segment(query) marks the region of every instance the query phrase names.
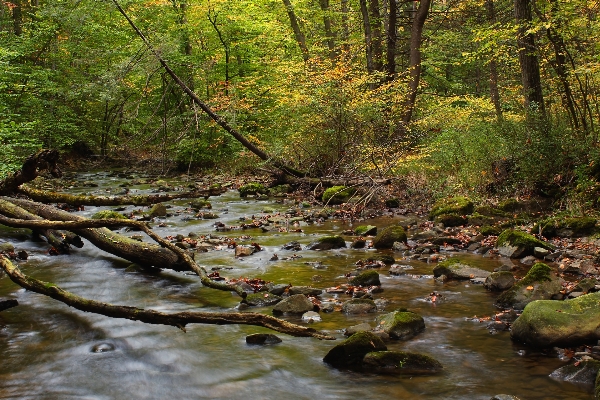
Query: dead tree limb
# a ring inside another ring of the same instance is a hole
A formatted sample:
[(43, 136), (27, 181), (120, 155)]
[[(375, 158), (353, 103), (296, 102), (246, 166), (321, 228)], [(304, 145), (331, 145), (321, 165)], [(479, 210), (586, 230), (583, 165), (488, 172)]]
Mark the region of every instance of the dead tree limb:
[(3, 299), (1, 300), (0, 301), (0, 312), (14, 307), (18, 306), (18, 301), (14, 299)]
[(23, 186), (18, 188), (18, 192), (24, 194), (35, 201), (54, 203), (65, 203), (74, 206), (86, 205), (93, 206), (104, 206), (127, 205), (146, 206), (176, 199), (193, 198), (215, 196), (225, 193), (226, 189), (213, 189), (199, 190), (169, 194), (128, 195), (118, 196), (108, 196), (76, 195), (53, 192), (49, 192)]
[(24, 163), (20, 171), (10, 175), (6, 178), (0, 181), (0, 195), (7, 195), (15, 193), (18, 187), (24, 183), (31, 181), (37, 177), (40, 171), (46, 169), (55, 177), (61, 177), (62, 173), (57, 165), (59, 154), (57, 150), (41, 150), (36, 153), (28, 157)]
[(113, 0), (113, 2), (117, 8), (144, 43), (160, 63), (167, 73), (181, 88), (207, 115), (245, 147), (261, 159), (268, 162), (278, 169), (289, 175), (297, 177), (305, 177), (307, 174), (285, 165), (280, 161), (274, 158), (263, 151), (247, 140), (243, 135), (230, 125), (227, 122), (224, 118), (217, 114), (206, 104), (179, 78), (131, 19), (117, 1)]
[(28, 290), (51, 297), (81, 311), (90, 312), (115, 318), (120, 318), (140, 321), (145, 323), (175, 326), (185, 331), (185, 325), (192, 323), (216, 324), (220, 325), (235, 324), (262, 326), (283, 333), (298, 337), (314, 337), (319, 339), (334, 340), (335, 338), (311, 328), (298, 325), (270, 316), (256, 313), (182, 312), (169, 314), (151, 310), (147, 310), (129, 306), (116, 305), (83, 298), (64, 290), (52, 283), (45, 282), (26, 276), (6, 257), (0, 257), (0, 265), (14, 283)]
[[(177, 270), (190, 270), (197, 274), (204, 286), (226, 291), (232, 291), (245, 298), (246, 294), (240, 286), (212, 280), (208, 276), (205, 269), (197, 265), (188, 253), (162, 238), (149, 228), (145, 223), (131, 220), (111, 219), (90, 220), (75, 216), (66, 213), (77, 220), (65, 221), (37, 220), (25, 220), (10, 218), (0, 215), (0, 223), (7, 226), (34, 229), (65, 229), (71, 231), (82, 232), (81, 236), (88, 238), (85, 233), (92, 232), (89, 236), (95, 239), (101, 238), (100, 242), (104, 247), (96, 246), (115, 255), (119, 255), (133, 262), (140, 262), (122, 256), (116, 251), (124, 247), (136, 246), (137, 251), (147, 255), (144, 259), (148, 259), (148, 253), (155, 253), (159, 251), (163, 253), (170, 252), (176, 260)], [(141, 230), (163, 247), (145, 243), (141, 243), (121, 235), (116, 234), (106, 228), (108, 226), (112, 227), (123, 226), (129, 226)], [(150, 265), (161, 268), (169, 268), (157, 263), (142, 263), (142, 265)], [(111, 239), (112, 247), (105, 239), (107, 233), (111, 233)], [(0, 198), (0, 214), (3, 202)], [(131, 255), (131, 250), (126, 255)]]

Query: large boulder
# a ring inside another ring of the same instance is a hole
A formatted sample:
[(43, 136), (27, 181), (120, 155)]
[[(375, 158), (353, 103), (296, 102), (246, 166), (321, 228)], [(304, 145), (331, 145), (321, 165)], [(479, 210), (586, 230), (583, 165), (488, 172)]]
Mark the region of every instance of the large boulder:
[(336, 368), (360, 368), (365, 355), (371, 352), (378, 351), (384, 351), (388, 350), (381, 338), (370, 332), (362, 331), (354, 334), (344, 341), (331, 349), (324, 358), (323, 361)]
[(396, 311), (380, 316), (376, 319), (377, 325), (377, 330), (382, 331), (389, 335), (392, 339), (406, 340), (411, 338), (425, 330), (425, 326), (424, 319), (418, 314), (408, 311)]
[(437, 277), (444, 275), (449, 279), (466, 280), (476, 278), (487, 278), (491, 273), (491, 272), (467, 265), (455, 258), (451, 258), (436, 265), (433, 270), (434, 276)]
[(587, 388), (591, 388), (594, 386), (596, 378), (600, 369), (600, 361), (596, 360), (587, 360), (563, 366), (552, 372), (549, 376), (554, 380), (567, 382)]
[(548, 300), (560, 295), (562, 287), (561, 283), (550, 267), (542, 263), (534, 264), (523, 279), (522, 279), (498, 297), (496, 304), (502, 307), (508, 308), (523, 309), (526, 305), (535, 300)]
[(600, 338), (600, 291), (564, 301), (550, 300), (543, 300), (535, 301), (527, 305), (522, 314), (513, 324), (511, 331), (511, 339), (539, 347), (566, 346), (573, 346), (583, 343), (596, 343)]
[(370, 286), (380, 286), (381, 284), (379, 274), (376, 270), (368, 270), (363, 272), (362, 272), (350, 280), (350, 284), (354, 286), (361, 286), (365, 287)]
[(512, 258), (520, 258), (525, 256), (534, 254), (534, 249), (537, 247), (543, 248), (549, 250), (554, 250), (554, 246), (548, 243), (542, 241), (527, 233), (511, 229), (507, 229), (501, 233), (498, 237), (496, 245), (500, 255)]
[(400, 242), (407, 243), (407, 236), (405, 230), (400, 226), (391, 226), (382, 230), (373, 240), (373, 247), (377, 249), (392, 249), (394, 242)]
[(340, 236), (328, 236), (322, 237), (311, 243), (307, 247), (307, 249), (312, 250), (328, 250), (342, 248), (346, 248), (346, 244), (344, 239)]
[(307, 297), (301, 294), (296, 294), (284, 299), (275, 305), (273, 309), (273, 313), (276, 314), (288, 313), (289, 314), (302, 314), (308, 311), (313, 311), (314, 305)]
[(354, 233), (355, 235), (360, 236), (373, 236), (377, 234), (377, 227), (372, 225), (362, 225), (355, 228)]
[(366, 354), (362, 363), (364, 371), (389, 374), (409, 374), (413, 375), (420, 374), (434, 374), (440, 372), (443, 368), (439, 362), (431, 357), (422, 354), (399, 351), (379, 351)]

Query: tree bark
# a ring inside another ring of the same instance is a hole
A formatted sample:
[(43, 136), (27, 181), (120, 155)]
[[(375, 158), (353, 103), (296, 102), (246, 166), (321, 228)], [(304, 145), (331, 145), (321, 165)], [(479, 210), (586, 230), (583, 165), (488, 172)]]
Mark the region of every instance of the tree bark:
[[(498, 84), (498, 65), (495, 56), (493, 54), (489, 64), (489, 83), (490, 97), (495, 109), (498, 121), (503, 119)], [(495, 11), (494, 0), (486, 0), (485, 4), (487, 12), (487, 19), (490, 24), (494, 24), (496, 21), (496, 15)]]
[(304, 62), (307, 62), (309, 59), (309, 54), (306, 42), (306, 39), (300, 28), (293, 6), (290, 0), (283, 0), (283, 2), (289, 17), (291, 26), (295, 36), (296, 41), (300, 48)]
[(381, 72), (383, 71), (383, 56), (382, 33), (382, 21), (379, 0), (369, 0), (369, 6), (370, 20), (372, 36), (372, 46), (373, 66), (374, 70)]
[(518, 51), (522, 82), (525, 106), (528, 111), (539, 111), (543, 116), (545, 112), (544, 102), (537, 51), (534, 34), (529, 31), (532, 20), (532, 15), (531, 0), (514, 0), (515, 18), (518, 27), (517, 38)]
[(337, 54), (335, 42), (335, 34), (333, 30), (332, 25), (330, 14), (330, 7), (329, 0), (319, 0), (320, 7), (323, 13), (323, 19), (326, 37), (326, 41), (329, 51), (329, 57), (333, 62), (337, 58)]
[(115, 305), (86, 299), (64, 290), (53, 283), (45, 282), (26, 276), (9, 260), (5, 257), (0, 257), (0, 265), (13, 282), (28, 290), (45, 295), (62, 302), (81, 311), (90, 312), (115, 318), (129, 319), (146, 323), (168, 325), (177, 327), (184, 331), (187, 324), (193, 323), (216, 324), (220, 325), (229, 324), (239, 324), (261, 326), (283, 333), (299, 337), (314, 337), (319, 339), (334, 340), (334, 338), (312, 328), (300, 326), (271, 316), (255, 313), (183, 312), (169, 314), (151, 310), (147, 310), (129, 306)]
[(372, 35), (370, 19), (368, 10), (367, 5), (367, 0), (360, 0), (360, 7), (363, 23), (365, 45), (366, 61), (367, 72), (370, 74), (375, 71), (373, 57), (372, 40)]
[(411, 31), (410, 48), (409, 75), (409, 90), (404, 105), (405, 110), (401, 121), (406, 125), (411, 121), (415, 105), (422, 68), (421, 63), (421, 47), (424, 24), (428, 16), (431, 0), (421, 0), (412, 23)]
[(387, 29), (387, 44), (386, 65), (387, 81), (391, 81), (395, 79), (396, 67), (396, 63), (395, 59), (396, 55), (397, 29), (397, 25), (398, 9), (396, 0), (389, 0), (389, 15)]

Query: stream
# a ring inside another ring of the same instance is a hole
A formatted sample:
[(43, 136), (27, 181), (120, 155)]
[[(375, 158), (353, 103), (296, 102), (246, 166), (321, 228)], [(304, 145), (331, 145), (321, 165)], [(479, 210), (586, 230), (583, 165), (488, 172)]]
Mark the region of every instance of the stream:
[[(322, 321), (311, 325), (336, 337), (337, 341), (322, 341), (312, 338), (295, 338), (259, 327), (231, 325), (225, 326), (188, 324), (186, 334), (177, 328), (112, 318), (78, 311), (47, 297), (21, 289), (4, 276), (0, 280), (0, 297), (18, 299), (19, 306), (0, 313), (0, 399), (187, 399), (206, 398), (229, 399), (487, 399), (502, 393), (517, 396), (522, 400), (545, 399), (590, 399), (594, 396), (584, 388), (551, 379), (548, 374), (564, 364), (553, 352), (538, 351), (512, 342), (507, 331), (491, 333), (478, 318), (493, 315), (499, 310), (493, 306), (496, 295), (471, 282), (434, 282), (431, 263), (401, 260), (400, 253), (392, 253), (400, 264), (415, 267), (402, 276), (390, 276), (385, 269), (380, 270), (383, 292), (373, 296), (389, 300), (385, 310), (375, 314), (347, 315), (340, 312), (320, 313)], [(260, 214), (267, 208), (283, 212), (292, 206), (269, 200), (240, 199), (236, 190), (209, 199), (219, 220), (187, 220), (179, 213), (190, 201), (180, 200), (169, 202), (173, 216), (161, 219), (165, 227), (152, 226), (160, 236), (197, 234), (234, 237), (250, 236), (239, 244), (259, 243), (264, 251), (237, 260), (230, 248), (195, 254), (197, 261), (208, 268), (222, 268), (221, 276), (261, 278), (273, 282), (326, 288), (348, 282), (344, 275), (354, 269), (355, 262), (376, 253), (372, 249), (350, 249), (295, 252), (300, 258), (283, 260), (293, 252), (281, 250), (282, 245), (294, 240), (305, 246), (321, 235), (339, 234), (352, 227), (349, 222), (329, 219), (320, 224), (300, 224), (301, 232), (265, 232), (255, 229), (215, 232), (214, 221), (237, 226), (241, 218)], [(236, 294), (203, 288), (195, 275), (165, 270), (157, 274), (128, 270), (128, 263), (96, 248), (87, 241), (82, 249), (74, 249), (71, 255), (49, 256), (46, 242), (32, 240), (28, 230), (0, 227), (0, 238), (29, 253), (29, 260), (18, 263), (23, 272), (86, 298), (167, 312), (184, 311), (235, 311), (240, 299)], [(426, 353), (444, 365), (443, 373), (431, 376), (400, 376), (370, 375), (336, 370), (321, 361), (330, 348), (344, 339), (343, 328), (365, 322), (373, 325), (376, 316), (404, 307), (423, 316), (427, 330), (410, 340), (387, 342), (389, 349)], [(102, 192), (127, 180), (105, 173), (78, 174), (77, 179), (97, 182), (100, 187), (65, 190), (73, 193)], [(486, 258), (475, 253), (452, 253), (480, 268), (492, 271), (508, 260)], [(244, 338), (251, 333), (276, 333), (284, 342), (266, 346), (247, 345)], [(400, 221), (403, 216), (388, 216), (354, 223), (354, 227), (368, 223), (382, 228)], [(445, 301), (433, 303), (424, 300), (433, 291), (440, 293)], [(88, 207), (77, 214), (88, 216), (107, 207)], [(149, 185), (132, 186), (132, 193), (150, 193)], [(317, 270), (309, 263), (320, 261), (326, 268)], [(270, 314), (270, 307), (247, 310)], [(286, 317), (288, 321), (304, 324), (299, 317)], [(269, 261), (277, 253), (280, 260)], [(127, 211), (141, 208), (128, 206)]]

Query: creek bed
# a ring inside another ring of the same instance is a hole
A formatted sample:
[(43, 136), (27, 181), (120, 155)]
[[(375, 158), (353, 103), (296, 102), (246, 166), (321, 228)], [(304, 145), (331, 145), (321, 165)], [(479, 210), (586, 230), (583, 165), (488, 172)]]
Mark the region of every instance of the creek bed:
[[(387, 268), (380, 271), (384, 291), (373, 296), (389, 300), (385, 310), (374, 314), (348, 316), (339, 312), (321, 313), (322, 321), (311, 325), (338, 337), (336, 342), (279, 335), (284, 341), (278, 345), (250, 346), (244, 342), (248, 334), (260, 332), (271, 333), (267, 329), (245, 326), (187, 325), (187, 333), (172, 327), (152, 325), (80, 312), (49, 298), (21, 289), (4, 277), (0, 281), (0, 296), (17, 298), (21, 305), (0, 314), (0, 398), (123, 399), (201, 398), (246, 399), (343, 399), (358, 398), (381, 399), (487, 399), (499, 393), (511, 394), (523, 399), (591, 399), (592, 395), (580, 387), (552, 380), (548, 375), (563, 364), (557, 357), (511, 342), (508, 332), (489, 333), (485, 323), (473, 318), (493, 315), (497, 310), (493, 305), (495, 295), (469, 282), (436, 283), (431, 276), (433, 265), (417, 261), (400, 262), (414, 267), (407, 276), (387, 276)], [(194, 275), (165, 271), (155, 275), (127, 270), (128, 263), (98, 249), (86, 242), (82, 249), (75, 249), (71, 255), (48, 256), (46, 243), (30, 241), (25, 230), (3, 229), (1, 235), (19, 250), (26, 250), (31, 257), (20, 266), (26, 274), (54, 283), (81, 296), (107, 302), (172, 312), (185, 310), (234, 311), (240, 299), (236, 295), (202, 287)], [(162, 236), (195, 233), (230, 237), (251, 236), (246, 243), (257, 242), (265, 249), (249, 257), (236, 259), (231, 248), (196, 254), (197, 261), (208, 268), (219, 267), (222, 276), (262, 278), (269, 281), (326, 288), (348, 282), (342, 275), (353, 270), (356, 261), (375, 254), (375, 250), (298, 251), (300, 258), (281, 260), (294, 252), (280, 250), (283, 244), (296, 239), (304, 246), (317, 237), (353, 228), (348, 222), (329, 220), (321, 224), (301, 225), (302, 232), (263, 232), (259, 229), (215, 232), (213, 220), (183, 220), (183, 214), (162, 220), (168, 226), (154, 228)], [(387, 343), (390, 350), (406, 350), (429, 354), (441, 362), (445, 369), (439, 375), (406, 377), (369, 375), (336, 370), (323, 363), (322, 359), (329, 349), (343, 338), (341, 329), (364, 322), (373, 324), (375, 316), (400, 308), (407, 308), (424, 316), (427, 330), (411, 340)], [(266, 207), (284, 212), (289, 206), (269, 201), (241, 200), (235, 191), (210, 199), (214, 211), (226, 225), (237, 225), (241, 216), (259, 215)], [(478, 267), (491, 271), (502, 264), (501, 260), (464, 253), (456, 253)], [(104, 187), (114, 187), (119, 181), (106, 176), (88, 174), (81, 179), (94, 179)], [(382, 227), (398, 222), (397, 218), (383, 217), (367, 221), (372, 225)], [(433, 291), (442, 295), (444, 301), (434, 303), (424, 300)], [(89, 207), (81, 215), (88, 216), (103, 208)], [(171, 202), (174, 211), (186, 204), (183, 200)], [(316, 269), (306, 262), (322, 262), (326, 269)], [(271, 308), (251, 308), (250, 311), (270, 313)], [(273, 254), (279, 254), (280, 260), (270, 261)], [(302, 324), (299, 317), (289, 321)]]

